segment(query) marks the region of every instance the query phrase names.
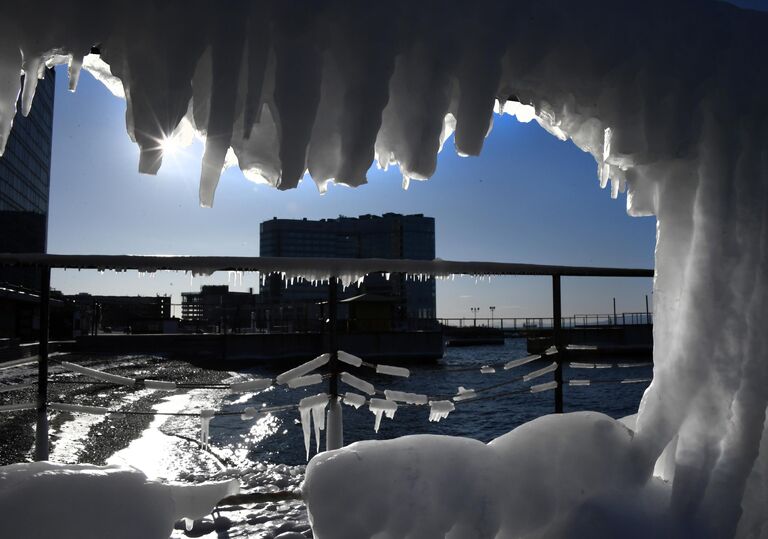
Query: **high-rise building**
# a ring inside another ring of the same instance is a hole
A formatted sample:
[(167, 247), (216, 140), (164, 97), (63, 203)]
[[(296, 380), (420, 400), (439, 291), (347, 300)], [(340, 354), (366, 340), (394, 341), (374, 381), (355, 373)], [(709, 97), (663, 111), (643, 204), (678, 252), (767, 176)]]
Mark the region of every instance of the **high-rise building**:
[[(15, 116), (12, 130), (0, 161), (0, 237), (0, 252), (10, 253), (33, 252), (45, 253), (47, 242), (47, 219), (49, 203), (55, 76), (54, 70), (48, 70), (44, 79), (39, 81), (29, 116), (25, 117), (19, 112)], [(39, 285), (35, 271), (0, 268), (0, 281), (25, 288), (38, 289)]]
[[(55, 74), (53, 70), (47, 70), (45, 79), (39, 81), (29, 116), (25, 117), (20, 113), (16, 114), (11, 132), (3, 154), (0, 158), (0, 253), (46, 252), (47, 242), (47, 220), (49, 200)], [(0, 337), (34, 338), (34, 329), (36, 317), (36, 297), (33, 292), (40, 287), (39, 272), (33, 269), (0, 267)]]
[[(432, 260), (435, 256), (435, 218), (418, 215), (404, 215), (388, 213), (381, 216), (365, 215), (355, 218), (341, 216), (337, 219), (307, 220), (272, 219), (261, 224), (260, 235), (260, 255), (267, 257), (311, 257), (407, 259)], [(393, 327), (408, 327), (410, 322), (418, 320), (433, 320), (436, 315), (435, 280), (431, 278), (420, 281), (408, 279), (403, 275), (372, 274), (366, 277), (361, 285), (349, 287), (341, 293), (339, 299), (346, 300), (365, 294), (369, 301), (391, 301), (393, 308)], [(312, 316), (312, 305), (328, 300), (328, 287), (307, 282), (285, 283), (278, 274), (267, 277), (260, 294), (263, 306), (274, 306), (271, 316), (273, 320), (283, 318), (306, 319)]]

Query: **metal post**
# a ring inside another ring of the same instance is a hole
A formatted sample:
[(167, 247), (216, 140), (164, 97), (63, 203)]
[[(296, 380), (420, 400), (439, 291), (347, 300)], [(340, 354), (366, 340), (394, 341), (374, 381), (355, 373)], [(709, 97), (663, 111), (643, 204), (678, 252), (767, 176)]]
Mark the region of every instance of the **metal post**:
[(649, 303), (648, 295), (646, 293), (645, 297), (646, 315), (646, 324), (651, 324), (650, 320)]
[(616, 304), (616, 299), (614, 296), (613, 301), (613, 325), (617, 325), (617, 321)]
[(41, 283), (39, 313), (40, 317), (39, 326), (38, 365), (37, 423), (36, 428), (35, 460), (40, 461), (48, 460), (49, 453), (47, 405), (48, 399), (48, 354), (49, 332), (50, 286), (50, 267), (41, 268)]
[(553, 342), (558, 351), (555, 357), (557, 364), (557, 368), (554, 374), (555, 381), (558, 385), (555, 389), (555, 413), (563, 413), (563, 377), (562, 372), (563, 358), (562, 353), (563, 353), (561, 329), (561, 286), (560, 275), (552, 275), (553, 321)]
[(337, 314), (338, 292), (338, 277), (330, 277), (329, 282), (329, 325), (328, 329), (329, 335), (329, 351), (331, 356), (329, 362), (330, 375), (329, 386), (330, 403), (327, 414), (326, 451), (343, 448), (343, 419), (338, 390), (339, 367), (338, 360), (338, 337), (337, 333), (338, 325)]

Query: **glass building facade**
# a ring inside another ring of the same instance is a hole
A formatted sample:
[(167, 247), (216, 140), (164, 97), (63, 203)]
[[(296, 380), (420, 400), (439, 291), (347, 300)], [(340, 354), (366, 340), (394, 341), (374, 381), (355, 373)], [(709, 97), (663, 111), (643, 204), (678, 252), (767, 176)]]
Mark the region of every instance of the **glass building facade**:
[[(30, 113), (27, 117), (17, 113), (4, 153), (0, 158), (0, 232), (0, 252), (12, 253), (27, 252), (45, 252), (47, 240), (47, 220), (49, 199), (55, 80), (55, 71), (48, 70), (44, 79), (39, 81)], [(36, 271), (0, 268), (0, 282), (13, 286), (34, 289), (40, 288)]]
[[(420, 214), (406, 215), (388, 213), (381, 216), (367, 215), (315, 221), (305, 220), (272, 219), (261, 224), (260, 235), (260, 256), (271, 257), (378, 258), (431, 260), (435, 258), (435, 220)], [(434, 319), (436, 315), (436, 291), (434, 278), (419, 281), (407, 279), (404, 275), (391, 275), (388, 279), (382, 274), (370, 274), (361, 285), (349, 287), (340, 294), (340, 300), (362, 294), (392, 298), (396, 303), (396, 316), (400, 321)], [(279, 275), (268, 276), (261, 292), (262, 302), (301, 310), (302, 306), (325, 301), (329, 298), (327, 285), (314, 285), (308, 282), (286, 284)]]

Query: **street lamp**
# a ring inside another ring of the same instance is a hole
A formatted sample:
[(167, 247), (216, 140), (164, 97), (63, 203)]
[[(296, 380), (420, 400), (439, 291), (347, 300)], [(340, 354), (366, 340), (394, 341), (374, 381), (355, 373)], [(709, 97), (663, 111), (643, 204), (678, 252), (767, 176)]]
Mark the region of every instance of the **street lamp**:
[(491, 327), (493, 327), (494, 317), (494, 312), (496, 308), (495, 306), (490, 306), (489, 308), (491, 315)]
[(473, 325), (475, 327), (476, 327), (477, 315), (480, 309), (479, 307), (472, 307), (470, 308), (473, 313), (474, 320)]

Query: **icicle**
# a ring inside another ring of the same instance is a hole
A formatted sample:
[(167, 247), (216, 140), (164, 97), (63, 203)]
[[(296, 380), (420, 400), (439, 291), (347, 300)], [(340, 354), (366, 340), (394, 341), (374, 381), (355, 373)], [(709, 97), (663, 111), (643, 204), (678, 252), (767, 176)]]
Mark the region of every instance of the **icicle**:
[[(319, 430), (324, 429), (324, 410), (329, 399), (329, 395), (323, 393), (301, 399), (299, 403), (299, 410), (304, 438), (307, 460), (309, 460), (310, 444), (311, 420), (314, 418), (317, 443), (319, 449)], [(318, 412), (321, 417), (318, 421)]]
[(169, 391), (173, 391), (177, 389), (177, 386), (175, 382), (162, 381), (150, 380), (144, 380), (144, 386), (148, 389)]
[(534, 379), (555, 371), (557, 368), (557, 363), (553, 361), (553, 363), (545, 367), (529, 373), (523, 376), (523, 381), (527, 382)]
[(461, 385), (458, 389), (457, 395), (452, 398), (456, 402), (472, 399), (476, 397), (476, 393), (474, 389), (467, 389), (462, 386)]
[(130, 386), (135, 385), (136, 381), (135, 379), (123, 377), (122, 376), (105, 373), (101, 371), (81, 366), (70, 362), (62, 361), (62, 366), (67, 369), (96, 379), (111, 383)]
[(554, 389), (558, 387), (558, 383), (554, 381), (550, 382), (535, 385), (530, 387), (530, 393), (537, 393)]
[(430, 409), (429, 421), (434, 422), (439, 422), (440, 420), (448, 417), (449, 413), (455, 410), (454, 404), (450, 401), (444, 400), (439, 401), (429, 401)]
[(363, 405), (366, 403), (366, 398), (362, 395), (346, 392), (343, 398), (344, 404), (354, 407), (355, 409), (359, 409)]
[(209, 439), (210, 425), (211, 420), (214, 416), (214, 410), (209, 409), (205, 409), (200, 411), (201, 435), (201, 444), (203, 449), (210, 449)]
[(375, 422), (374, 429), (376, 433), (378, 433), (380, 426), (382, 416), (385, 415), (390, 419), (394, 419), (395, 413), (398, 407), (397, 403), (385, 399), (371, 398), (369, 405), (369, 409), (375, 416)]
[(375, 389), (372, 384), (353, 375), (346, 372), (342, 372), (340, 378), (342, 382), (360, 391), (369, 395), (373, 395), (375, 393)]
[(406, 404), (423, 405), (427, 404), (428, 398), (426, 395), (392, 390), (385, 390), (384, 393), (387, 400), (406, 403)]
[(362, 364), (362, 359), (356, 356), (340, 350), (338, 352), (338, 359), (343, 362), (355, 367), (360, 367)]
[(292, 389), (314, 385), (318, 384), (322, 382), (322, 375), (318, 373), (310, 375), (294, 378), (288, 381), (288, 386)]
[(386, 375), (402, 377), (407, 378), (410, 376), (410, 372), (407, 368), (398, 367), (387, 365), (380, 364), (376, 366), (376, 372), (380, 374), (386, 374)]
[(279, 384), (287, 384), (291, 379), (303, 376), (316, 369), (328, 363), (331, 354), (325, 353), (308, 362), (305, 363), (295, 368), (285, 372), (277, 376), (276, 381)]
[(273, 383), (271, 379), (257, 379), (248, 381), (229, 384), (229, 391), (232, 393), (239, 393), (258, 392), (271, 387)]
[(326, 398), (323, 402), (312, 407), (312, 414), (315, 430), (316, 452), (320, 452), (320, 431), (324, 430), (325, 426), (325, 409), (328, 401)]
[(568, 382), (569, 386), (589, 386), (591, 383), (591, 381), (587, 379), (573, 379)]
[(494, 374), (496, 371), (494, 367), (486, 365), (486, 366), (481, 367), (480, 372), (483, 374)]
[(509, 362), (504, 365), (504, 370), (508, 370), (524, 365), (533, 361), (541, 359), (541, 355), (530, 355), (523, 358), (513, 360)]

